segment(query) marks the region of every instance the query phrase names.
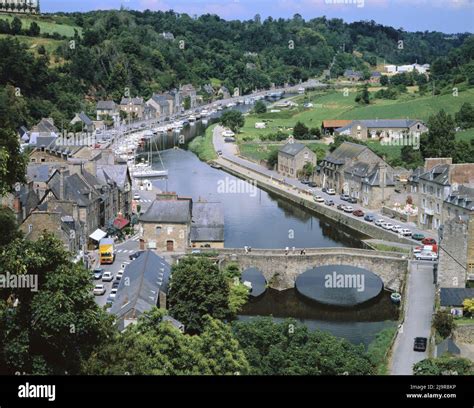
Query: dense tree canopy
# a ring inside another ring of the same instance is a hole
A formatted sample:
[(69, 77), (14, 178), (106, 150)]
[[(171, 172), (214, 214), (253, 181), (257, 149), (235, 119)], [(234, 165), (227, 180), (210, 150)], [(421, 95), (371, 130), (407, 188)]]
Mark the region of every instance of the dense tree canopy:
[(241, 346), (252, 369), (251, 373), (258, 375), (366, 375), (374, 373), (374, 368), (362, 346), (355, 346), (343, 339), (338, 339), (331, 335), (320, 331), (310, 332), (306, 326), (302, 325), (291, 319), (281, 323), (275, 323), (272, 318), (255, 318), (247, 322), (238, 321), (234, 323), (234, 333)]
[(230, 291), (229, 284), (225, 275), (212, 261), (205, 257), (200, 257), (192, 256), (180, 260), (179, 264), (173, 266), (173, 271), (171, 280), (168, 300), (169, 302), (171, 315), (183, 323), (189, 333), (198, 333), (202, 331), (206, 315), (223, 320), (229, 319), (232, 315), (229, 306), (229, 295)]

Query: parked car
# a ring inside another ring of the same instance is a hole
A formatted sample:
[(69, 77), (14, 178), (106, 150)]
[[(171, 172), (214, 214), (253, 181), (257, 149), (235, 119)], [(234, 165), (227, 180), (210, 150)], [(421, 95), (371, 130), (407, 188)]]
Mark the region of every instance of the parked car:
[(436, 253), (429, 251), (422, 250), (420, 253), (416, 253), (415, 256), (415, 257), (417, 260), (421, 260), (436, 261), (438, 257)]
[(327, 199), (326, 201), (325, 199), (325, 204), (329, 206), (334, 206), (335, 204), (333, 200), (329, 199)]
[(95, 280), (97, 280), (101, 279), (104, 271), (103, 268), (97, 268), (93, 270), (93, 275)]
[(392, 228), (392, 232), (393, 231), (396, 233), (400, 233), (402, 229), (402, 227), (398, 225), (394, 225)]
[(222, 152), (222, 151), (223, 150), (218, 150), (217, 153), (220, 157), (223, 153)]
[(412, 234), (412, 239), (419, 241), (421, 241), (425, 238), (424, 234), (420, 233), (416, 233)]
[(408, 229), (404, 228), (402, 228), (400, 232), (401, 235), (406, 236), (407, 236), (407, 237), (412, 235), (412, 231)]
[(309, 194), (314, 195), (314, 190), (310, 188), (306, 189), (305, 192)]
[(308, 183), (309, 185), (309, 180), (305, 179), (300, 179), (299, 181), (303, 184), (307, 185)]
[(112, 284), (112, 288), (118, 288), (120, 284), (120, 281), (119, 280), (115, 280)]
[(120, 281), (123, 276), (124, 271), (123, 270), (119, 270), (115, 278), (116, 281)]
[(111, 271), (107, 271), (103, 273), (102, 277), (102, 281), (105, 282), (109, 282), (113, 281), (114, 276)]
[(141, 196), (137, 193), (135, 193), (133, 197), (134, 200), (140, 200)]
[(330, 195), (335, 195), (336, 193), (334, 189), (330, 188), (331, 189), (327, 189), (326, 193)]
[(364, 216), (364, 212), (360, 209), (356, 209), (358, 210), (353, 211), (353, 215), (358, 216), (356, 217), (360, 217)]
[(337, 207), (338, 210), (345, 210), (346, 206), (343, 204), (339, 204)]
[(317, 187), (317, 183), (314, 182), (310, 182), (309, 181), (308, 186), (313, 188)]
[(327, 191), (326, 187), (323, 187), (322, 190), (323, 193), (327, 193)]
[(385, 223), (385, 220), (381, 219), (377, 219), (375, 222), (375, 225), (380, 226)]
[(364, 218), (365, 221), (369, 222), (373, 222), (375, 221), (375, 217), (371, 214), (366, 214)]
[(345, 205), (344, 212), (351, 213), (354, 211), (353, 207), (349, 205), (347, 205), (346, 207)]
[(349, 203), (356, 204), (358, 200), (354, 197), (349, 197), (349, 199), (347, 200)]
[(340, 199), (344, 201), (348, 201), (350, 197), (350, 196), (346, 194), (342, 194), (340, 197)]
[(414, 346), (413, 350), (422, 352), (426, 351), (427, 345), (427, 338), (425, 337), (415, 337), (414, 342)]
[(314, 201), (320, 203), (324, 202), (324, 198), (323, 197), (318, 195), (314, 195), (313, 197)]
[(104, 295), (106, 290), (104, 285), (100, 284), (99, 284), (95, 286), (93, 290), (93, 294), (97, 296), (100, 296)]
[(129, 254), (129, 259), (132, 260), (134, 260), (140, 256), (144, 251), (138, 251), (134, 253), (130, 255)]
[(436, 241), (434, 238), (426, 238), (422, 239), (422, 244), (425, 245), (436, 245), (437, 242)]
[(389, 222), (385, 222), (381, 225), (382, 227), (383, 228), (387, 230), (392, 230), (393, 226), (394, 225)]
[(117, 294), (118, 288), (113, 288), (110, 293), (107, 299), (107, 301), (113, 302), (115, 299)]

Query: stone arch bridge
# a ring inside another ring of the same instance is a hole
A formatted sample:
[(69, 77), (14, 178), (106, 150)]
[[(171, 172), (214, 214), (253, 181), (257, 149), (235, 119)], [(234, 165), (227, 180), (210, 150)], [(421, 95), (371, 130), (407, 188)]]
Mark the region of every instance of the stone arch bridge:
[(236, 249), (229, 248), (221, 249), (199, 248), (200, 253), (216, 253), (220, 264), (224, 267), (227, 263), (236, 262), (243, 269), (254, 267), (261, 271), (270, 287), (277, 290), (285, 290), (294, 287), (297, 276), (314, 267), (328, 265), (349, 265), (366, 269), (378, 275), (384, 283), (385, 288), (396, 291), (400, 291), (405, 278), (408, 267), (408, 257), (402, 253), (337, 247), (339, 248), (321, 248), (305, 249), (305, 255), (300, 255), (301, 249), (289, 250), (287, 255), (286, 250), (274, 249), (253, 249), (247, 253), (242, 248)]

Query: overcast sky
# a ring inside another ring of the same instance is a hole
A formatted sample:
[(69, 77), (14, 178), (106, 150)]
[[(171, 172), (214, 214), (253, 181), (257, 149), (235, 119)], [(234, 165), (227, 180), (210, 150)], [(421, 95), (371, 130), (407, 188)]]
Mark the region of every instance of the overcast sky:
[(127, 8), (138, 10), (167, 10), (171, 9), (191, 15), (209, 13), (216, 14), (226, 19), (250, 19), (256, 14), (260, 14), (263, 18), (270, 16), (275, 18), (282, 17), (290, 17), (296, 13), (300, 14), (306, 19), (322, 16), (341, 18), (348, 22), (363, 20), (374, 20), (379, 23), (397, 28), (401, 27), (409, 31), (441, 31), (446, 33), (473, 32), (474, 24), (474, 0), (67, 0), (41, 0), (41, 7), (43, 12), (67, 11), (84, 11), (102, 9), (118, 9), (122, 5)]

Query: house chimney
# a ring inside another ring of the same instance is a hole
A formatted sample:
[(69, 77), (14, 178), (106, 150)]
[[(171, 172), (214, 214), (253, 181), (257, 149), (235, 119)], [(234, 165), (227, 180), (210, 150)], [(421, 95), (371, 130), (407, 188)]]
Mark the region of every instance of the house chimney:
[(65, 174), (64, 176), (65, 170), (61, 170), (59, 174), (59, 198), (60, 200), (64, 200), (64, 188), (65, 190), (64, 182)]

